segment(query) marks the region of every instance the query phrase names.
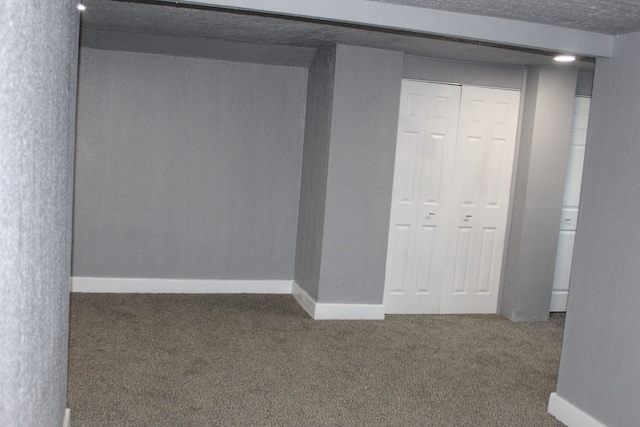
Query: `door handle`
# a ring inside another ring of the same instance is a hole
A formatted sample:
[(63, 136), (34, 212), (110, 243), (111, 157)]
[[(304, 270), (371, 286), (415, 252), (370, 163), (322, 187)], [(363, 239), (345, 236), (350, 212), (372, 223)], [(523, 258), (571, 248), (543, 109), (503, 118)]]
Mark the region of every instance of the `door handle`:
[(466, 215), (464, 219), (462, 220), (465, 222), (469, 222), (470, 218), (472, 218), (472, 215)]
[(435, 216), (435, 213), (429, 212), (428, 216), (425, 217), (425, 219), (431, 219), (432, 216)]

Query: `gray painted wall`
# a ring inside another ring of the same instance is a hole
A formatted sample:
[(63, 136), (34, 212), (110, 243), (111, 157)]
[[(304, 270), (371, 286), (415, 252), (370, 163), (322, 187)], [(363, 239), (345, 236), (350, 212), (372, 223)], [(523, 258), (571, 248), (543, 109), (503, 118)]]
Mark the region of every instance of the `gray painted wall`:
[(638, 116), (640, 105), (640, 32), (616, 37), (614, 58), (597, 60), (594, 81), (578, 223), (563, 346), (559, 374), (557, 393), (572, 404), (609, 426), (636, 426), (640, 417), (640, 365), (637, 360), (640, 353), (640, 317), (637, 312), (640, 301), (640, 264), (638, 257), (640, 250), (640, 227), (637, 219), (640, 202), (639, 168), (640, 160), (640, 123)]
[(511, 203), (512, 207), (507, 245), (507, 255), (501, 295), (500, 313), (512, 320), (548, 320), (554, 273), (566, 169), (575, 90), (578, 70), (568, 68), (534, 67), (529, 70), (524, 97), (520, 142), (518, 152), (516, 176)]
[(403, 78), (448, 83), (466, 84), (522, 90), (524, 67), (506, 66), (442, 60), (406, 55), (404, 59), (403, 70)]
[(0, 179), (0, 335), (2, 342), (0, 349), (0, 424), (7, 426), (62, 426), (66, 401), (69, 289), (71, 246), (71, 215), (78, 31), (79, 19), (74, 1), (28, 2), (20, 0), (5, 0), (0, 8), (0, 76)]
[(230, 62), (152, 54), (83, 49), (81, 55), (78, 108), (78, 124), (73, 263), (73, 276), (203, 279), (293, 279), (306, 91), (307, 70), (302, 68)]
[(320, 279), (318, 303), (346, 303), (381, 304), (383, 298), (386, 255), (400, 93), (403, 56), (401, 52), (342, 45), (338, 45), (336, 52), (336, 68), (329, 157)]
[(336, 46), (319, 49), (309, 68), (305, 125), (301, 186), (298, 219), (295, 271), (294, 280), (313, 298), (317, 300), (320, 281), (320, 269), (321, 263), (327, 181), (333, 100), (336, 54)]
[(140, 33), (135, 34), (117, 31), (111, 31), (88, 28), (83, 28), (81, 34), (81, 43), (82, 47), (106, 50), (152, 53), (179, 56), (186, 56), (242, 62), (308, 67), (315, 54), (315, 49), (311, 48), (281, 45), (259, 44), (213, 39), (190, 37), (179, 37)]
[(592, 90), (594, 74), (592, 71), (586, 71), (582, 70), (578, 72), (578, 77), (576, 87), (576, 95), (579, 96), (592, 97)]

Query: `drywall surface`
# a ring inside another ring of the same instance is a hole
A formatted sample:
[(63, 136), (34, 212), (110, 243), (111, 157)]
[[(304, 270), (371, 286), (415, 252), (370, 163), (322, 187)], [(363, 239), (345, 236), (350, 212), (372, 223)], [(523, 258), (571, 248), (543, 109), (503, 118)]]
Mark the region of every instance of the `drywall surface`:
[(531, 321), (548, 319), (554, 272), (560, 222), (574, 99), (578, 71), (572, 68), (535, 67), (529, 70), (522, 116), (522, 129), (518, 152), (516, 177), (512, 200), (512, 208), (505, 270), (501, 296), (500, 313), (512, 320), (524, 320)]
[(384, 281), (396, 137), (402, 73), (402, 52), (342, 45), (338, 45), (336, 51), (336, 65), (328, 171), (319, 295), (318, 302), (339, 303), (382, 304)]
[(315, 53), (315, 49), (311, 48), (282, 45), (250, 43), (218, 39), (189, 37), (181, 37), (139, 33), (131, 33), (88, 28), (83, 28), (81, 34), (81, 46), (85, 47), (106, 50), (153, 53), (181, 56), (186, 56), (242, 62), (259, 63), (277, 65), (297, 66), (307, 68)]
[(584, 71), (582, 70), (578, 72), (578, 77), (576, 87), (576, 96), (580, 96), (591, 97), (592, 95), (592, 90), (594, 74), (592, 71)]
[(335, 70), (336, 48), (332, 46), (318, 50), (309, 68), (307, 94), (301, 186), (298, 219), (295, 271), (294, 279), (309, 295), (317, 301), (320, 276), (320, 269), (322, 254), (322, 239), (324, 228), (324, 221), (331, 127)]
[[(362, 0), (316, 2), (276, 0), (180, 0), (177, 2), (192, 3), (226, 9), (241, 9), (259, 14), (276, 14), (344, 24), (351, 26), (379, 27), (416, 33), (439, 35), (465, 40), (481, 40), (486, 42), (545, 50), (573, 53), (586, 57), (610, 56), (612, 36), (515, 20), (497, 18), (442, 11), (426, 8), (407, 7)], [(161, 0), (175, 4), (176, 0)]]
[(302, 68), (231, 62), (153, 54), (96, 50), (82, 48), (80, 65), (73, 263), (73, 276), (252, 280), (293, 278), (306, 92), (307, 70)]
[(640, 287), (637, 282), (640, 275), (640, 229), (637, 218), (640, 201), (640, 185), (638, 169), (640, 162), (640, 122), (637, 118), (640, 105), (640, 32), (616, 37), (613, 58), (596, 62), (580, 204), (580, 216), (578, 221), (565, 330), (557, 390), (558, 395), (578, 408), (609, 426), (636, 426), (640, 417), (640, 365), (637, 360), (640, 353), (640, 317), (637, 312), (640, 301)]
[(0, 423), (4, 426), (38, 427), (62, 425), (66, 403), (69, 291), (71, 245), (71, 228), (77, 56), (79, 18), (76, 3), (71, 1), (27, 2), (20, 0), (5, 0), (0, 7), (0, 117), (0, 299)]
[(504, 66), (442, 60), (405, 55), (403, 66), (403, 78), (446, 83), (453, 83), (522, 90), (524, 67)]

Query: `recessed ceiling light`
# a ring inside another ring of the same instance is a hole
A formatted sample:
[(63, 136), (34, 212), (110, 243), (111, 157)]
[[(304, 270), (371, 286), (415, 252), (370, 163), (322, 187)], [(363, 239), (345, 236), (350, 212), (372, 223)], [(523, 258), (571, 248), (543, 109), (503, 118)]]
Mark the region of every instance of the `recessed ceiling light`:
[(77, 6), (77, 9), (80, 11), (84, 11), (86, 8), (86, 6), (81, 3), (80, 2)]
[(558, 55), (554, 57), (554, 60), (560, 62), (572, 62), (576, 60), (575, 56), (571, 55)]

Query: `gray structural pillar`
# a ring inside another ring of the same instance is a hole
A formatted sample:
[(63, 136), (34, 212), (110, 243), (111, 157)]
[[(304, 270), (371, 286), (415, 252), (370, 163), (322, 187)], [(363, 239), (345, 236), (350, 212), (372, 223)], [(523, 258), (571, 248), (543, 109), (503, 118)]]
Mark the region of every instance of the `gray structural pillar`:
[(312, 298), (321, 303), (382, 304), (384, 290), (384, 280), (399, 100), (402, 76), (403, 52), (342, 45), (333, 48), (321, 49), (310, 67), (297, 244), (295, 280)]
[(640, 283), (640, 226), (638, 220), (640, 209), (640, 119), (640, 32), (616, 37), (614, 58), (596, 60), (580, 205), (564, 336), (556, 396), (550, 400), (550, 412), (568, 425), (637, 426), (640, 419), (640, 364), (637, 359), (640, 352)]
[(512, 197), (512, 211), (507, 246), (507, 255), (501, 297), (500, 313), (511, 320), (532, 321), (548, 319), (552, 290), (566, 170), (574, 99), (578, 70), (569, 68), (535, 67), (529, 70), (524, 95), (521, 138), (518, 152), (514, 191)]
[(312, 298), (317, 302), (320, 283), (320, 274), (328, 168), (335, 71), (336, 47), (319, 48), (309, 67), (308, 78), (302, 167), (297, 232), (294, 277), (296, 283)]
[(73, 170), (79, 15), (74, 1), (43, 1), (3, 0), (0, 11), (0, 122), (0, 308), (0, 423), (4, 426), (61, 426), (65, 415), (67, 371)]

